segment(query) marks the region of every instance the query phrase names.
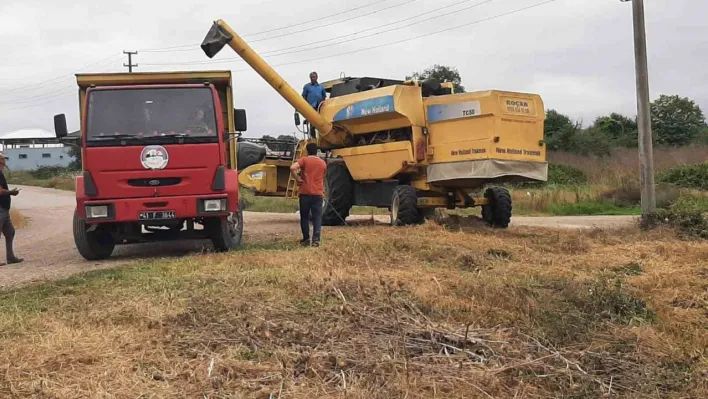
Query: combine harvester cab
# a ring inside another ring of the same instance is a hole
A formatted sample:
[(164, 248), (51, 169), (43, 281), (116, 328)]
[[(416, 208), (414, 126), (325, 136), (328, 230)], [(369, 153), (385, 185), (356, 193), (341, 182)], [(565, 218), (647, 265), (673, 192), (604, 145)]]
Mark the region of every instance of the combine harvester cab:
[[(85, 259), (94, 260), (109, 258), (116, 245), (188, 238), (211, 240), (217, 250), (229, 250), (240, 246), (243, 230), (243, 220), (236, 165), (244, 168), (263, 159), (266, 150), (246, 143), (237, 147), (233, 137), (246, 129), (245, 111), (232, 109), (231, 74), (227, 71), (204, 72), (95, 74), (77, 75), (80, 101), (82, 159), (83, 175), (76, 177), (76, 202), (73, 231), (76, 248)], [(68, 133), (64, 114), (55, 116), (56, 137), (64, 137)]]
[(373, 78), (344, 78), (324, 84), (331, 96), (316, 111), (308, 104), (222, 20), (215, 22), (201, 45), (207, 56), (212, 57), (227, 43), (316, 129), (318, 148), (327, 153), (326, 202), (323, 218), (324, 225), (343, 224), (353, 205), (389, 208), (393, 225), (406, 225), (418, 223), (433, 215), (436, 208), (454, 209), (481, 206), (483, 219), (490, 225), (504, 228), (509, 225), (512, 214), (511, 194), (504, 188), (489, 185), (531, 181), (545, 181), (547, 177), (546, 147), (543, 136), (545, 115), (543, 102), (538, 95), (494, 90), (455, 94), (451, 83), (440, 83), (434, 80), (420, 81), (401, 81)]

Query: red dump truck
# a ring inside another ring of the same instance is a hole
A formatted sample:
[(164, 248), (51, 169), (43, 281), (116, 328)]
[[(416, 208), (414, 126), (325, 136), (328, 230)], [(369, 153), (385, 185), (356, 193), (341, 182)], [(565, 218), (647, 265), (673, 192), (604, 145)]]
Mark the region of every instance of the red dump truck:
[[(79, 89), (81, 132), (82, 175), (76, 177), (76, 207), (73, 224), (73, 233), (77, 250), (85, 259), (96, 260), (110, 257), (116, 245), (180, 239), (210, 239), (217, 250), (226, 251), (240, 246), (243, 230), (243, 217), (239, 199), (238, 170), (264, 160), (265, 148), (249, 143), (240, 143), (236, 140), (246, 128), (246, 111), (234, 109), (230, 71), (191, 72), (94, 74), (76, 74)], [(58, 138), (67, 137), (66, 116), (61, 114), (54, 117), (55, 131)]]

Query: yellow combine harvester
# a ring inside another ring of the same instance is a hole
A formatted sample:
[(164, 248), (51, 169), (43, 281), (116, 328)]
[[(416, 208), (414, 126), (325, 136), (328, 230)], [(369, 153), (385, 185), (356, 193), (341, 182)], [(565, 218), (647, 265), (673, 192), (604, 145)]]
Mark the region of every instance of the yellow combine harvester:
[[(545, 181), (547, 177), (546, 147), (543, 138), (545, 114), (542, 100), (538, 95), (494, 90), (454, 94), (450, 84), (441, 84), (433, 80), (404, 82), (369, 78), (341, 80), (332, 84), (329, 98), (316, 111), (223, 21), (219, 19), (212, 27), (200, 47), (210, 59), (227, 44), (307, 120), (317, 132), (313, 136), (321, 150), (327, 154), (328, 166), (326, 189), (327, 202), (323, 217), (323, 225), (343, 224), (353, 205), (389, 208), (393, 225), (415, 224), (432, 214), (435, 208), (453, 209), (481, 206), (484, 220), (495, 227), (508, 227), (512, 212), (511, 196), (505, 188), (488, 187), (480, 198), (473, 195), (488, 185), (528, 181)], [(299, 156), (304, 140), (295, 151), (294, 158)], [(289, 184), (287, 191), (293, 192), (296, 188)]]

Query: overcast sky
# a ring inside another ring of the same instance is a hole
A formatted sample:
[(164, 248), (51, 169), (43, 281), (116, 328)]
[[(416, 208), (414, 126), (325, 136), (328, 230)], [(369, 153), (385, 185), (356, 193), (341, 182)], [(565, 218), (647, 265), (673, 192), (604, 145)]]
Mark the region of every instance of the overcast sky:
[[(545, 0), (298, 0), (213, 0), (209, 2), (141, 0), (75, 0), (70, 3), (51, 0), (1, 0), (0, 9), (0, 134), (22, 128), (42, 128), (53, 131), (52, 118), (55, 113), (66, 113), (70, 130), (78, 129), (78, 102), (74, 72), (125, 72), (123, 50), (138, 50), (136, 71), (227, 69), (233, 70), (236, 106), (248, 110), (249, 136), (288, 134), (293, 133), (292, 108), (252, 71), (226, 47), (212, 62), (195, 46), (160, 52), (147, 50), (199, 44), (215, 19), (223, 18), (259, 52), (288, 49), (297, 53), (264, 57), (299, 92), (312, 69), (319, 72), (321, 82), (344, 75), (400, 78), (438, 63), (458, 67), (467, 90), (498, 89), (539, 93), (547, 109), (553, 108), (587, 124), (600, 115), (616, 111), (632, 116), (636, 114), (631, 4), (613, 0), (560, 0), (516, 13), (509, 13)], [(646, 6), (651, 95), (653, 100), (660, 94), (677, 94), (694, 99), (703, 109), (708, 111), (708, 0), (645, 0)], [(460, 28), (437, 34), (433, 32), (465, 24)]]

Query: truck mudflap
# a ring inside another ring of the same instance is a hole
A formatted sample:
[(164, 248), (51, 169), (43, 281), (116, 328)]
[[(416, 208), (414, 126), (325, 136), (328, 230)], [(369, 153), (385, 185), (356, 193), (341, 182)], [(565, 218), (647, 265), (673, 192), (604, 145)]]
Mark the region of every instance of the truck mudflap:
[(139, 222), (148, 224), (151, 222), (162, 223), (174, 220), (228, 216), (230, 212), (236, 212), (240, 211), (237, 197), (223, 194), (215, 195), (162, 197), (106, 200), (77, 201), (77, 210), (81, 218), (86, 220), (87, 224), (134, 222)]

